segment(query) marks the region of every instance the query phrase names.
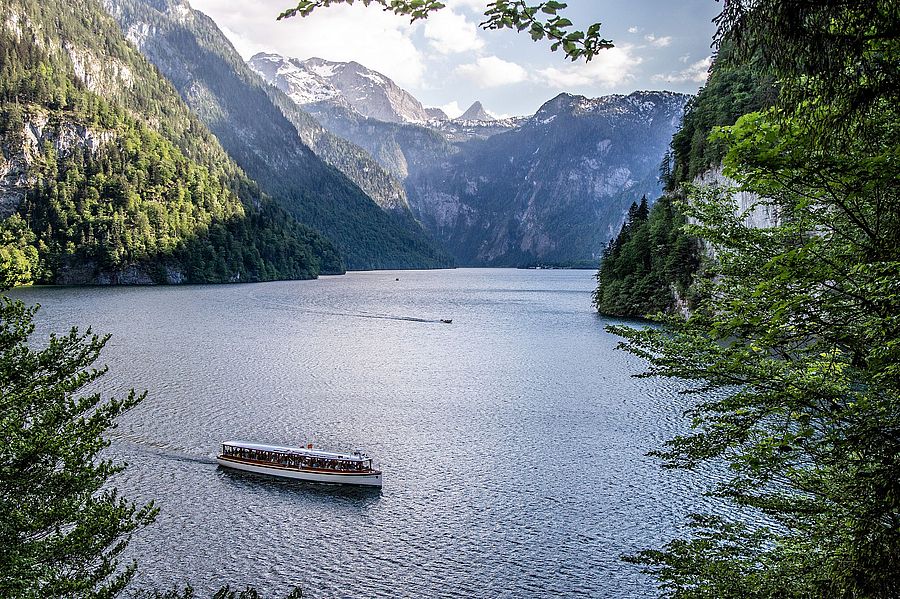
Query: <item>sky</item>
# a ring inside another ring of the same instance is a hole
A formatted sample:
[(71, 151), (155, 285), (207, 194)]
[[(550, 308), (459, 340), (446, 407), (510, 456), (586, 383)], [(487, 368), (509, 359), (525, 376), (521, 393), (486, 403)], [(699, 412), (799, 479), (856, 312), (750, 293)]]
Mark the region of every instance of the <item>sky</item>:
[(626, 94), (636, 90), (668, 90), (694, 94), (704, 84), (712, 53), (710, 46), (715, 27), (712, 21), (722, 5), (713, 0), (570, 0), (564, 14), (581, 30), (600, 20), (602, 36), (614, 42), (615, 48), (603, 51), (590, 62), (566, 60), (561, 52), (551, 53), (547, 41), (533, 42), (528, 35), (511, 31), (485, 31), (478, 27), (488, 0), (443, 0), (447, 7), (416, 23), (373, 6), (339, 4), (315, 11), (311, 16), (276, 21), (276, 15), (295, 4), (289, 0), (190, 0), (192, 6), (211, 16), (245, 59), (262, 50), (300, 59), (316, 57), (337, 61), (355, 61), (386, 75), (427, 105), (441, 107), (453, 118), (477, 99), (495, 116), (531, 115), (545, 102), (563, 91), (593, 97), (617, 93)]

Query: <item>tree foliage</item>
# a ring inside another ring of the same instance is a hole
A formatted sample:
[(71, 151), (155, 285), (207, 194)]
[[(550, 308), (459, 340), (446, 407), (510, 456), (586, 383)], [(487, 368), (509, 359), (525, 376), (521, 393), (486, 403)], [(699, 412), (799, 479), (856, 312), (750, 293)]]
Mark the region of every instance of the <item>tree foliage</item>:
[[(0, 137), (6, 156), (26, 161), (29, 190), (13, 216), (0, 223), (0, 259), (19, 282), (91, 282), (102, 275), (113, 280), (125, 269), (135, 269), (159, 283), (174, 278), (189, 282), (223, 282), (315, 277), (319, 272), (344, 272), (340, 256), (332, 244), (285, 213), (233, 164), (209, 132), (189, 113), (173, 90), (126, 44), (120, 32), (93, 1), (74, 6), (49, 0), (39, 5), (2, 0), (12, 13), (28, 15), (24, 22), (36, 27), (34, 37), (0, 27)], [(105, 44), (87, 51), (88, 68), (104, 68), (99, 56), (131, 74), (130, 85), (108, 82), (115, 75), (95, 73), (92, 91), (75, 75), (70, 55), (58, 50), (59, 38), (97, 45), (96, 30), (107, 35)]]
[[(820, 143), (837, 144), (868, 133), (866, 124), (871, 118), (875, 123), (884, 107), (900, 104), (900, 9), (896, 0), (867, 0), (859, 3), (842, 0), (734, 0), (726, 3), (717, 19), (718, 30), (716, 38), (719, 43), (726, 41), (734, 47), (733, 57), (736, 62), (748, 62), (756, 56), (754, 67), (766, 75), (777, 77), (782, 88), (779, 98), (779, 107), (791, 113), (795, 124), (807, 127), (819, 137)], [(810, 103), (830, 107), (827, 112), (795, 110)]]
[[(568, 4), (552, 0), (531, 4), (524, 0), (497, 0), (485, 3), (485, 20), (480, 26), (488, 30), (511, 29), (526, 33), (535, 41), (547, 39), (553, 52), (562, 49), (565, 56), (574, 61), (582, 58), (589, 61), (603, 50), (614, 47), (612, 41), (600, 36), (601, 22), (593, 23), (584, 31), (575, 29), (572, 21), (561, 14)], [(443, 9), (445, 5), (437, 0), (359, 0), (365, 7), (373, 4), (380, 5), (387, 11), (410, 17), (411, 21), (427, 18), (430, 13)], [(300, 0), (297, 5), (282, 12), (277, 19), (311, 15), (317, 9), (337, 4), (353, 4), (355, 0)]]
[[(647, 376), (668, 376), (693, 381), (698, 400), (689, 412), (693, 428), (658, 453), (669, 467), (690, 469), (711, 461), (727, 475), (711, 493), (727, 505), (717, 516), (695, 515), (690, 536), (631, 557), (657, 576), (668, 597), (897, 597), (900, 587), (900, 427), (900, 121), (893, 92), (874, 84), (865, 67), (842, 74), (845, 90), (832, 90), (820, 79), (847, 66), (844, 46), (807, 64), (803, 56), (816, 37), (804, 21), (774, 49), (766, 69), (779, 76), (784, 92), (775, 108), (746, 115), (711, 139), (727, 148), (724, 173), (736, 182), (735, 189), (701, 188), (694, 191), (687, 206), (688, 230), (715, 248), (711, 277), (698, 280), (700, 302), (688, 319), (668, 318), (659, 329), (611, 328), (624, 337), (624, 348), (650, 361)], [(775, 222), (766, 228), (749, 227), (733, 198), (734, 190), (756, 194), (759, 205), (775, 216)], [(856, 46), (861, 66), (870, 61), (870, 42), (886, 53), (875, 59), (900, 62), (900, 54), (878, 24), (871, 25), (873, 39)], [(815, 3), (832, 11), (834, 26), (870, 16), (870, 5)], [(776, 22), (795, 1), (753, 3), (774, 9)], [(786, 67), (778, 56), (794, 45), (799, 66)], [(769, 22), (768, 12), (755, 15), (746, 23)], [(754, 35), (765, 37), (772, 31), (763, 23)], [(738, 53), (733, 59), (751, 60), (751, 55)], [(825, 130), (838, 119), (840, 129)]]
[(716, 127), (733, 125), (741, 115), (772, 106), (777, 98), (777, 90), (773, 77), (763, 72), (756, 64), (756, 60), (740, 61), (732, 59), (733, 50), (731, 44), (726, 44), (719, 50), (716, 62), (703, 88), (686, 105), (681, 129), (672, 137), (670, 163), (662, 178), (667, 192), (675, 193), (681, 184), (690, 182), (710, 168), (720, 163), (726, 150), (725, 144), (720, 140), (710, 140), (709, 136)]
[(673, 310), (674, 293), (686, 296), (694, 274), (699, 266), (699, 256), (695, 240), (682, 230), (686, 220), (669, 197), (660, 198), (650, 209), (645, 196), (639, 204), (633, 203), (617, 237), (609, 242), (604, 252), (596, 277), (598, 284), (592, 297), (595, 308), (602, 314), (620, 317), (643, 317)]
[(51, 336), (45, 347), (35, 348), (32, 342), (34, 308), (27, 308), (20, 302), (2, 298), (0, 302), (0, 434), (4, 440), (0, 450), (0, 595), (7, 597), (113, 597), (126, 586), (136, 570), (134, 562), (121, 568), (118, 559), (134, 530), (151, 522), (156, 511), (152, 504), (137, 506), (108, 486), (111, 477), (124, 468), (100, 454), (109, 443), (102, 435), (113, 426), (116, 418), (139, 403), (145, 397), (132, 391), (123, 399), (108, 399), (85, 390), (107, 371), (93, 366), (108, 338), (72, 330), (64, 336)]

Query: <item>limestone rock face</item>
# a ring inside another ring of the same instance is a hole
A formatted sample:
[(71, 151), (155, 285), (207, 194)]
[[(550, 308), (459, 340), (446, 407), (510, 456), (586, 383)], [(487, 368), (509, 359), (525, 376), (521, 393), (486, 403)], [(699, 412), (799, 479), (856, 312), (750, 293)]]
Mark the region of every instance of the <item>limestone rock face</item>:
[(453, 120), (466, 121), (492, 121), (496, 119), (486, 111), (480, 101), (475, 101), (461, 116)]
[(55, 121), (51, 123), (46, 116), (39, 114), (31, 114), (25, 119), (19, 139), (12, 136), (5, 142), (0, 158), (0, 218), (7, 218), (17, 209), (28, 188), (34, 184), (28, 173), (28, 167), (38, 158), (47, 146), (52, 147), (59, 157), (64, 157), (78, 147), (94, 154), (104, 145), (114, 138), (113, 132), (93, 129), (80, 123), (69, 121)]
[(337, 62), (316, 58), (301, 60), (270, 53), (257, 53), (248, 63), (270, 83), (282, 89), (300, 106), (328, 100), (342, 99), (363, 116), (387, 122), (423, 124), (431, 118), (419, 101), (389, 78), (356, 62)]
[[(769, 228), (779, 225), (778, 216), (772, 207), (760, 203), (761, 198), (756, 194), (745, 191), (735, 191), (732, 196), (736, 203), (736, 210), (743, 218), (746, 225), (752, 228)], [(695, 185), (714, 186), (724, 189), (736, 187), (736, 182), (723, 174), (722, 166), (718, 165), (696, 177), (694, 181)]]
[(667, 92), (640, 92), (596, 98), (562, 94), (547, 102), (532, 116), (495, 119), (477, 101), (458, 119), (442, 119), (436, 111), (420, 113), (384, 112), (386, 90), (393, 89), (393, 82), (359, 65), (312, 59), (301, 61), (270, 54), (258, 54), (249, 63), (265, 79), (280, 88), (333, 133), (364, 148), (381, 166), (403, 182), (414, 217), (463, 265), (492, 266), (519, 266), (540, 263), (595, 265), (606, 242), (618, 232), (630, 204), (646, 194), (651, 202), (661, 193), (657, 169), (680, 122), (688, 96)]
[[(779, 218), (773, 207), (765, 204), (760, 196), (754, 193), (746, 191), (727, 191), (736, 188), (736, 181), (724, 175), (722, 165), (719, 164), (695, 177), (693, 184), (698, 186), (715, 187), (729, 193), (735, 203), (735, 212), (742, 217), (745, 225), (749, 228), (768, 228), (778, 226)], [(704, 240), (700, 240), (702, 251), (708, 258), (715, 258), (717, 254), (717, 247)]]

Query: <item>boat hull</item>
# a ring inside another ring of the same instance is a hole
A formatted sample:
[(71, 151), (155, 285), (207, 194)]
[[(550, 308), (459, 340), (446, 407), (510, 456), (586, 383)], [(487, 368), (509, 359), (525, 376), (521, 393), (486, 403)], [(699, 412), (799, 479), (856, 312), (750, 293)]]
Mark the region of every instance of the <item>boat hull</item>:
[(348, 472), (328, 472), (296, 469), (235, 460), (218, 456), (217, 463), (223, 467), (259, 474), (312, 482), (377, 487), (382, 487), (382, 472), (364, 472), (360, 473)]

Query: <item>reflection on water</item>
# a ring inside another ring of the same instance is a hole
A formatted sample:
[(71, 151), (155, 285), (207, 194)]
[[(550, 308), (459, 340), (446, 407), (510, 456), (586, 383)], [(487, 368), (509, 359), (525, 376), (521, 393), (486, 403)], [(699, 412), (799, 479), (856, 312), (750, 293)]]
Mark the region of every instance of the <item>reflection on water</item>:
[[(685, 474), (664, 472), (646, 454), (679, 429), (686, 400), (669, 381), (631, 378), (642, 364), (620, 351), (590, 307), (592, 272), (576, 271), (453, 270), (446, 271), (354, 273), (312, 281), (246, 285), (145, 288), (33, 288), (14, 292), (28, 302), (40, 302), (39, 334), (87, 325), (114, 335), (104, 355), (111, 372), (98, 383), (103, 393), (121, 395), (130, 387), (149, 390), (148, 399), (124, 418), (114, 433), (111, 452), (130, 465), (115, 481), (127, 497), (156, 501), (162, 512), (154, 525), (136, 535), (129, 550), (139, 561), (138, 584), (165, 587), (190, 581), (198, 590), (252, 584), (274, 597), (299, 583), (308, 597), (513, 597), (544, 596), (653, 597), (653, 583), (619, 557), (671, 537), (687, 512), (697, 508), (699, 485)], [(214, 458), (222, 441), (229, 438), (341, 450), (364, 448), (384, 470), (384, 489), (366, 489), (277, 480), (217, 468)]]
[(301, 494), (313, 498), (318, 496), (324, 501), (347, 501), (361, 505), (368, 502), (377, 501), (381, 494), (381, 488), (373, 487), (315, 483), (291, 479), (283, 479), (220, 467), (218, 467), (223, 478), (235, 492), (246, 491), (255, 492), (261, 487), (269, 493), (277, 494)]

